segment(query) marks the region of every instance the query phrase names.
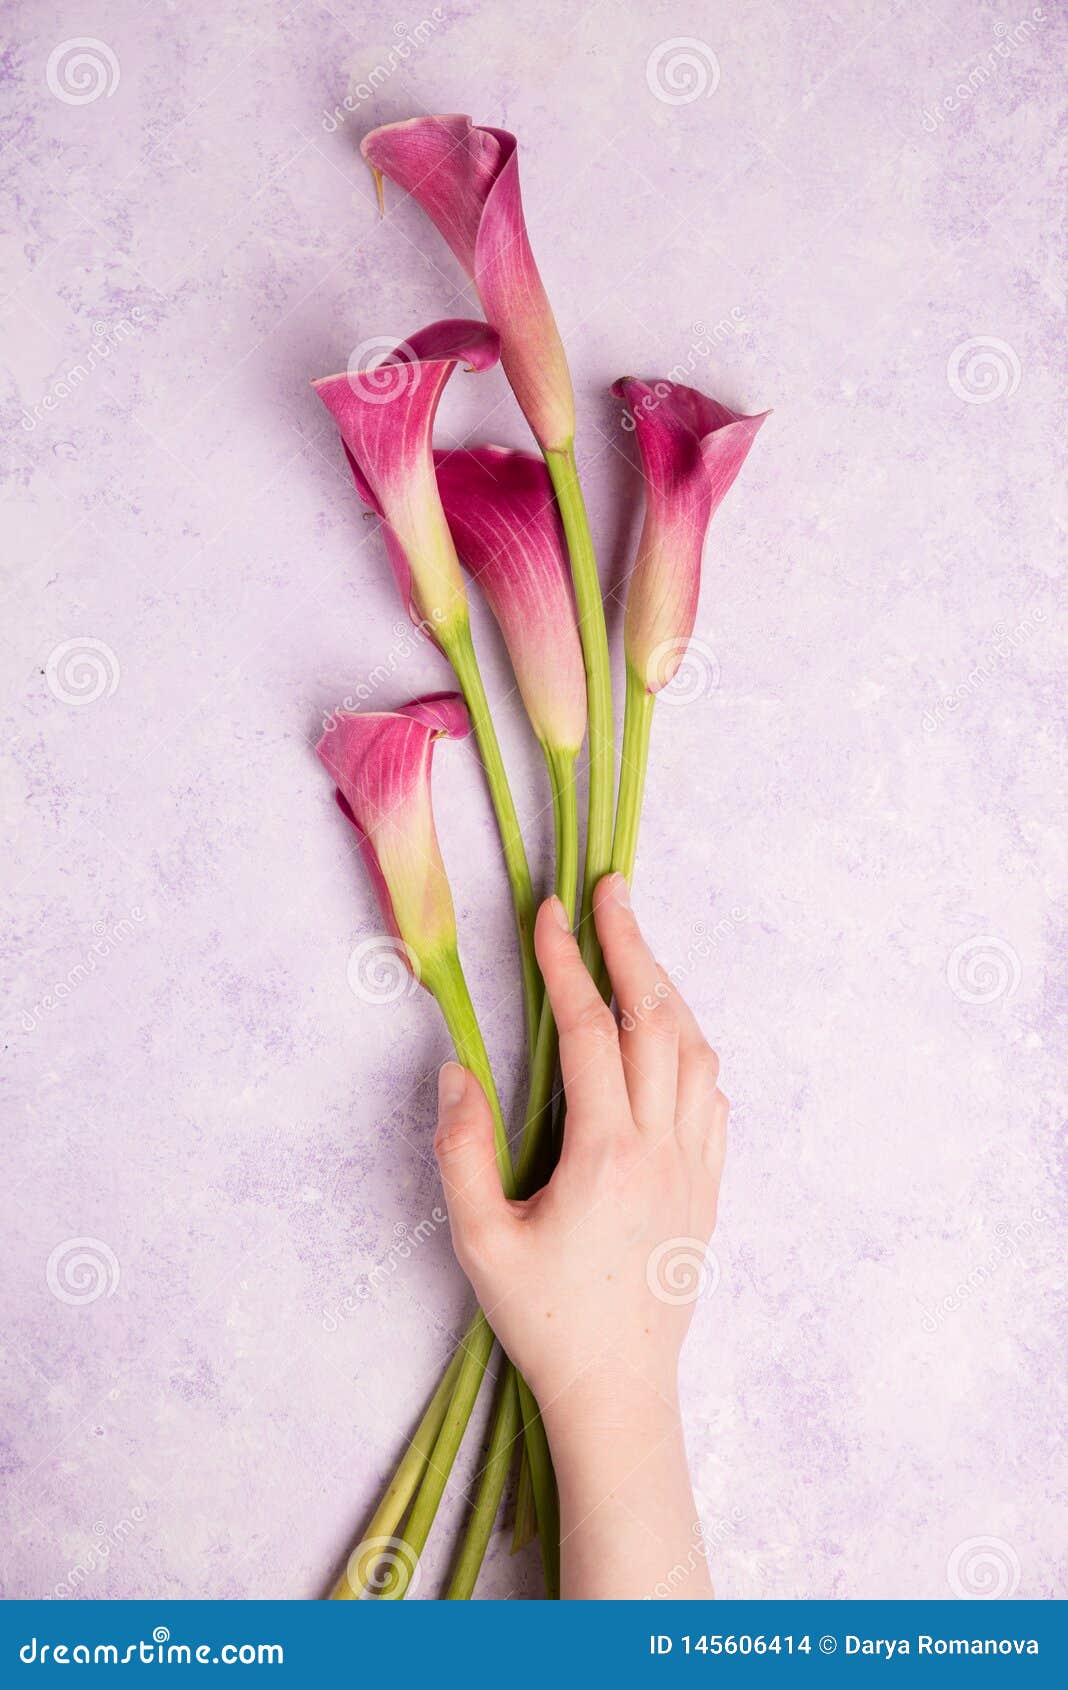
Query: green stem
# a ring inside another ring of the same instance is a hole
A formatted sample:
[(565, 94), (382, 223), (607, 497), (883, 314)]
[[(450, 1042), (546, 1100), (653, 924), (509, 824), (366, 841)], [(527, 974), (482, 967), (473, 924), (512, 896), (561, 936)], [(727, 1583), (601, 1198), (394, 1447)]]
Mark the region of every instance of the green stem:
[(533, 932), (536, 906), (528, 862), (498, 740), (471, 636), (469, 623), (466, 618), (441, 641), (458, 678), (478, 744), (497, 821), (503, 854), (512, 893), (520, 946), (528, 1053), (534, 1055), (543, 990), (534, 951)]
[[(529, 1195), (539, 1182), (535, 1177), (546, 1137), (547, 1114), (551, 1101), (558, 1046), (557, 1031), (547, 1000), (542, 1012), (531, 1070), (527, 1111), (516, 1174), (517, 1188), (521, 1196)], [(556, 846), (555, 890), (573, 924), (575, 907), (578, 853), (578, 825), (574, 754), (546, 747), (545, 752), (552, 792)]]
[[(493, 1348), (494, 1335), (480, 1310), (461, 1342), (461, 1355), (452, 1396), (424, 1469), (422, 1480), (403, 1533), (402, 1560), (413, 1568), (423, 1549), (472, 1411)], [(487, 1053), (457, 951), (452, 947), (423, 962), (422, 981), (435, 995), (451, 1035), (459, 1062), (478, 1077), (493, 1113), (496, 1157), (503, 1189), (508, 1197), (515, 1197), (517, 1188), (503, 1119)], [(559, 1528), (558, 1503), (545, 1434), (534, 1401), (522, 1380), (518, 1380), (547, 1581), (551, 1593), (558, 1584)], [(392, 1598), (405, 1594), (399, 1582), (382, 1596)]]
[(600, 970), (600, 950), (591, 914), (594, 887), (610, 867), (614, 786), (614, 743), (611, 680), (603, 599), (572, 441), (564, 450), (546, 452), (545, 458), (558, 503), (568, 545), (585, 666), (588, 707), (589, 761), (589, 803), (579, 931), (580, 948), (590, 973), (596, 978)]
[(642, 677), (628, 663), (626, 669), (625, 711), (619, 786), (611, 865), (613, 870), (623, 874), (629, 883), (633, 875), (648, 759), (650, 735), (655, 696), (649, 692)]
[(514, 1369), (508, 1363), (503, 1370), (496, 1405), (490, 1441), (478, 1493), (446, 1595), (449, 1600), (466, 1600), (472, 1596), (498, 1509), (499, 1501), (511, 1462), (514, 1443), (520, 1432), (520, 1410)]
[[(533, 1396), (506, 1362), (491, 1434), (490, 1455), (461, 1550), (450, 1595), (467, 1596), (471, 1593), (497, 1513), (508, 1466), (508, 1456), (497, 1459), (502, 1450), (510, 1451), (516, 1438), (521, 1411), (548, 1594), (559, 1595), (559, 1514), (555, 1483), (544, 1428)], [(541, 1011), (531, 1068), (529, 1099), (519, 1165), (515, 1176), (489, 1061), (457, 953), (453, 951), (423, 966), (423, 981), (436, 995), (461, 1063), (478, 1075), (493, 1110), (497, 1159), (503, 1187), (508, 1195), (530, 1188), (546, 1133), (557, 1052), (556, 1028), (546, 1000)], [(420, 1488), (403, 1536), (414, 1563), (425, 1543), (478, 1393), (492, 1347), (492, 1332), (479, 1312), (454, 1358), (456, 1384), (447, 1407), (437, 1419), (436, 1436), (420, 1441), (420, 1456), (406, 1455), (379, 1508), (389, 1527), (381, 1535), (392, 1536), (416, 1485)], [(545, 748), (553, 799), (557, 856), (554, 888), (573, 920), (578, 855), (575, 753)], [(397, 1516), (385, 1516), (386, 1501), (402, 1481), (411, 1486)], [(514, 1404), (515, 1429), (509, 1429)], [(508, 1389), (513, 1377), (518, 1388)]]
[[(421, 1481), (451, 1400), (462, 1357), (458, 1350), (445, 1372), (402, 1459), (363, 1536), (331, 1594), (331, 1600), (357, 1599), (370, 1583), (376, 1561), (381, 1559), (382, 1542), (393, 1538)], [(366, 1544), (365, 1556), (359, 1554)], [(350, 1581), (350, 1574), (355, 1575), (355, 1582)]]
[(510, 1149), (500, 1104), (487, 1052), (456, 948), (452, 946), (436, 957), (423, 961), (422, 981), (436, 998), (453, 1041), (458, 1062), (479, 1079), (493, 1114), (496, 1156), (501, 1182), (507, 1196), (514, 1197), (516, 1190)]
[[(461, 1358), (453, 1394), (427, 1464), (421, 1484), (403, 1533), (402, 1544), (398, 1544), (398, 1556), (406, 1568), (413, 1570), (424, 1548), (448, 1478), (465, 1431), (495, 1342), (493, 1333), (480, 1309), (462, 1339), (459, 1352)], [(399, 1581), (389, 1590), (382, 1592), (383, 1599), (402, 1598), (410, 1582), (410, 1578)]]
[[(518, 1379), (518, 1402), (503, 1383), (496, 1405), (490, 1440), (490, 1455), (463, 1542), (450, 1595), (470, 1596), (500, 1504), (509, 1462), (494, 1459), (513, 1417), (517, 1423), (521, 1403), (525, 1434), (524, 1448), (535, 1495), (547, 1590), (551, 1597), (559, 1593), (559, 1519), (555, 1485), (545, 1432), (537, 1406), (524, 1381)], [(516, 1188), (522, 1197), (538, 1185), (539, 1164), (546, 1136), (558, 1045), (555, 1023), (547, 999), (543, 1005), (531, 1072), (526, 1122), (516, 1174)], [(556, 850), (555, 891), (573, 922), (578, 868), (578, 826), (574, 752), (545, 745), (544, 749), (552, 793)]]
[(516, 1376), (524, 1433), (524, 1443), (530, 1470), (547, 1598), (556, 1600), (560, 1599), (560, 1523), (558, 1493), (547, 1436), (537, 1403), (521, 1374), (517, 1372)]
[[(551, 1497), (558, 1510), (550, 1454), (537, 1404), (518, 1375), (518, 1402), (510, 1387), (512, 1369), (507, 1369), (496, 1406), (486, 1467), (449, 1592), (451, 1598), (469, 1597), (473, 1591), (505, 1482), (521, 1404), (532, 1485), (539, 1497)], [(647, 767), (654, 698), (628, 664), (621, 771), (610, 867), (632, 879)], [(543, 1011), (531, 1082), (531, 1099), (517, 1173), (517, 1185), (521, 1194), (528, 1188), (531, 1166), (540, 1149), (556, 1058), (555, 1024), (546, 1004)], [(558, 767), (547, 751), (553, 794), (557, 855), (556, 890), (573, 920), (574, 867), (570, 855), (572, 834), (577, 833), (573, 759), (569, 770)], [(547, 1550), (541, 1515), (539, 1524), (549, 1596), (559, 1595), (559, 1511)]]
[(515, 1501), (513, 1531), (510, 1553), (514, 1556), (530, 1543), (536, 1541), (538, 1533), (535, 1503), (528, 1456), (524, 1445), (519, 1461)]
[(551, 786), (555, 837), (555, 867), (554, 890), (566, 909), (569, 919), (573, 924), (578, 870), (578, 825), (575, 774), (576, 753), (544, 745), (544, 752)]

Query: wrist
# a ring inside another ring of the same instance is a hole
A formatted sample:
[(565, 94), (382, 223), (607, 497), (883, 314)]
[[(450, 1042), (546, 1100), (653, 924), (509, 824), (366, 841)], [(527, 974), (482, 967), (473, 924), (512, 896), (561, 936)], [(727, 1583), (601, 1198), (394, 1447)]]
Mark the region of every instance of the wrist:
[(544, 1418), (558, 1484), (564, 1595), (638, 1598), (672, 1594), (678, 1567), (684, 1568), (685, 1586), (679, 1593), (702, 1599), (712, 1593), (699, 1543), (700, 1527), (689, 1478), (682, 1424), (674, 1381), (655, 1383), (632, 1376), (612, 1389), (603, 1374), (595, 1380), (579, 1380), (558, 1394)]
[(588, 1464), (592, 1450), (597, 1452), (598, 1466), (607, 1461), (625, 1461), (629, 1449), (645, 1449), (678, 1430), (681, 1420), (675, 1372), (663, 1376), (642, 1374), (628, 1366), (591, 1368), (571, 1379), (567, 1385), (547, 1395), (541, 1411), (556, 1467), (567, 1467), (573, 1463)]

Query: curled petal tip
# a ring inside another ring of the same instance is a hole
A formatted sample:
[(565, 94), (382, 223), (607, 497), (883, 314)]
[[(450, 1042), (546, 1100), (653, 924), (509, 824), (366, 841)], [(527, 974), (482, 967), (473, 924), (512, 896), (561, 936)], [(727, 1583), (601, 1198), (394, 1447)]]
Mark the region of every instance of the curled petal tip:
[(417, 331), (398, 351), (403, 351), (407, 362), (455, 362), (465, 359), (471, 372), (479, 372), (496, 363), (500, 356), (500, 337), (493, 327), (481, 319), (444, 319), (433, 323)]
[(693, 630), (698, 601), (703, 543), (712, 518), (737, 476), (768, 412), (749, 417), (696, 390), (666, 379), (648, 381), (627, 376), (614, 383), (611, 391), (626, 402), (636, 434), (646, 486), (646, 515), (627, 598), (624, 633), (628, 663), (653, 694), (669, 683), (677, 670)]
[(430, 775), (433, 743), (445, 732), (466, 730), (457, 713), (458, 695), (447, 693), (413, 701), (399, 710), (367, 713), (344, 711), (334, 714), (316, 749), (319, 759), (335, 783), (338, 808), (355, 830), (389, 934), (401, 940), (418, 962), (455, 942), (455, 918), (445, 870), (435, 832), (431, 803)]
[(360, 499), (382, 520), (384, 543), (403, 602), (414, 622), (440, 644), (467, 614), (465, 588), (435, 482), (432, 455), (433, 424), (441, 394), (455, 367), (464, 362), (475, 372), (491, 367), (500, 357), (500, 335), (480, 319), (447, 319), (423, 326), (379, 361), (363, 366), (362, 352), (378, 353), (390, 340), (380, 337), (355, 348), (347, 371), (312, 383), (337, 425)]
[(473, 124), (467, 116), (437, 114), (380, 127), (363, 138), (363, 156), (420, 203), (476, 286), (487, 317), (501, 332), (501, 362), (542, 450), (566, 450), (574, 434), (574, 401), (565, 353), (530, 246), (522, 208), (515, 137), (502, 129)]
[(400, 713), (420, 722), (431, 730), (435, 737), (466, 738), (470, 731), (470, 722), (466, 706), (461, 695), (454, 691), (445, 691), (422, 696), (401, 707)]

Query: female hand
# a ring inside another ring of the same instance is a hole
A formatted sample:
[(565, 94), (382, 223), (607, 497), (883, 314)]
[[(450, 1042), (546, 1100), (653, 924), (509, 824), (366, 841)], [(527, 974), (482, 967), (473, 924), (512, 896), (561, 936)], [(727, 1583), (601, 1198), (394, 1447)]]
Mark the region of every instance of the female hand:
[[(497, 1176), (491, 1115), (477, 1079), (453, 1062), (444, 1066), (439, 1081), (439, 1124), (436, 1142), (456, 1254), (506, 1352), (525, 1377), (540, 1404), (561, 1488), (563, 1594), (590, 1596), (657, 1595), (672, 1571), (679, 1596), (711, 1595), (681, 1438), (676, 1381), (678, 1357), (705, 1273), (704, 1244), (713, 1230), (726, 1144), (727, 1101), (718, 1087), (719, 1064), (687, 1006), (651, 953), (634, 918), (624, 877), (612, 874), (596, 889), (595, 920), (619, 1011), (619, 1025), (588, 974), (557, 899), (542, 905), (536, 927), (536, 951), (559, 1032), (567, 1112), (561, 1159), (548, 1185), (525, 1202), (508, 1202)], [(688, 1557), (696, 1563), (677, 1577)]]

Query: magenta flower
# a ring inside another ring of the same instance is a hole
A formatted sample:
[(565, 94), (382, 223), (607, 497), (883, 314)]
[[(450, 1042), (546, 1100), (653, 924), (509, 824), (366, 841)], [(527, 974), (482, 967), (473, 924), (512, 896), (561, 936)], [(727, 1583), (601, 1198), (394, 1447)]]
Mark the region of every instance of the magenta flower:
[(573, 393), (565, 353), (528, 239), (520, 194), (516, 137), (502, 130), (474, 125), (467, 116), (443, 115), (417, 118), (380, 127), (364, 137), (361, 151), (376, 173), (387, 176), (420, 204), (475, 284), (487, 318), (500, 335), (502, 363), (520, 405), (543, 451), (563, 451), (572, 443), (575, 425)]
[(473, 369), (485, 368), (500, 356), (497, 332), (484, 323), (458, 320), (431, 324), (395, 350), (385, 364), (371, 370), (334, 376), (313, 384), (338, 425), (360, 496), (380, 516), (391, 565), (412, 620), (431, 636), (452, 664), (470, 713), (494, 807), (514, 903), (523, 964), (528, 1040), (533, 1050), (542, 991), (533, 945), (535, 901), (524, 845), (471, 637), (465, 586), (438, 489), (433, 460), (432, 430), (441, 393), (458, 360), (464, 357)]
[(677, 671), (693, 630), (699, 595), (702, 551), (710, 521), (740, 470), (758, 430), (769, 413), (752, 416), (738, 414), (696, 390), (666, 381), (649, 383), (628, 376), (614, 383), (611, 392), (625, 401), (633, 418), (646, 485), (646, 512), (626, 605), (624, 634), (627, 662), (652, 694), (667, 686)]
[(456, 949), (456, 925), (451, 894), (433, 820), (430, 779), (433, 742), (444, 735), (462, 739), (468, 732), (467, 714), (459, 694), (443, 693), (420, 698), (394, 711), (375, 713), (338, 713), (317, 746), (317, 755), (335, 782), (337, 804), (354, 827), (387, 926), (417, 978), (425, 978), (427, 968)]
[(488, 445), (477, 449), (434, 454), (440, 495), (460, 559), (480, 587), (500, 627), (526, 709), (538, 740), (546, 747), (577, 754), (587, 727), (585, 675), (563, 533), (549, 475), (540, 456)]
[(477, 371), (492, 365), (499, 356), (498, 336), (485, 323), (447, 319), (420, 330), (373, 369), (347, 372), (312, 383), (338, 426), (360, 498), (382, 518), (386, 546), (397, 584), (412, 620), (439, 642), (466, 619), (466, 595), (454, 548), (438, 494), (433, 464), (432, 431), (444, 387), (460, 359)]

